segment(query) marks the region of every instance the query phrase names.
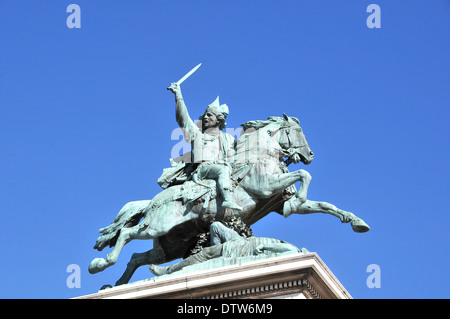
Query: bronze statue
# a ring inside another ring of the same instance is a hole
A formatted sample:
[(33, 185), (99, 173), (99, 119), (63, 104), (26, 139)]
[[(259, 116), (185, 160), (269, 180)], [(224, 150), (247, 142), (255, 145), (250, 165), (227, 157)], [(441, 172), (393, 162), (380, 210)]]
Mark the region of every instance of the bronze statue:
[[(370, 228), (366, 223), (352, 213), (340, 209), (329, 203), (307, 200), (307, 192), (311, 179), (310, 173), (302, 169), (290, 172), (288, 166), (292, 163), (310, 164), (314, 156), (308, 144), (298, 119), (285, 114), (281, 117), (270, 117), (266, 120), (250, 121), (242, 124), (244, 130), (236, 142), (232, 136), (221, 131), (224, 128), (228, 107), (220, 104), (218, 99), (208, 107), (201, 117), (202, 128), (197, 127), (190, 118), (181, 93), (180, 84), (200, 66), (199, 65), (179, 81), (168, 88), (176, 95), (176, 118), (179, 126), (183, 128), (185, 139), (193, 144), (191, 156), (183, 156), (183, 160), (173, 161), (173, 168), (165, 169), (158, 182), (164, 189), (152, 199), (129, 202), (121, 209), (111, 225), (99, 230), (102, 235), (98, 238), (94, 248), (100, 251), (108, 246), (114, 249), (104, 258), (96, 258), (89, 264), (89, 273), (96, 273), (102, 271), (116, 262), (123, 247), (132, 239), (153, 239), (153, 249), (146, 252), (133, 254), (122, 277), (117, 281), (116, 285), (124, 284), (128, 282), (137, 268), (144, 265), (157, 265), (181, 258), (188, 258), (195, 250), (191, 249), (197, 244), (199, 234), (208, 232), (214, 222), (227, 222), (237, 217), (248, 227), (264, 217), (271, 212), (275, 212), (285, 217), (295, 214), (325, 213), (335, 216), (343, 223), (350, 223), (354, 232), (367, 232)], [(299, 181), (301, 185), (298, 192), (294, 184)]]

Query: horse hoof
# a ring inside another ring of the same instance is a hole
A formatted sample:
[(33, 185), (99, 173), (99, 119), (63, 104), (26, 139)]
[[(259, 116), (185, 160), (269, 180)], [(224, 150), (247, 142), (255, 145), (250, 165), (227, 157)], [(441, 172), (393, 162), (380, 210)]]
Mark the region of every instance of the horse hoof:
[(104, 265), (106, 264), (106, 260), (102, 258), (95, 258), (90, 264), (88, 268), (89, 273), (94, 274), (100, 272), (105, 269)]
[(109, 284), (106, 284), (104, 285), (99, 289), (102, 290), (108, 289), (113, 287)]
[(356, 218), (351, 221), (351, 226), (354, 231), (358, 233), (362, 233), (367, 232), (371, 229), (370, 228), (363, 220), (359, 218)]

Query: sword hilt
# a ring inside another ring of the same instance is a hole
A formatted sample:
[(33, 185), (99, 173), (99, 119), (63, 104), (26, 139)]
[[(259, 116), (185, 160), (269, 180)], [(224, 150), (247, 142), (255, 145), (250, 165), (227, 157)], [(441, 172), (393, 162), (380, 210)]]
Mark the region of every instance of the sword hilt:
[(174, 85), (175, 84), (179, 87), (179, 84), (175, 83), (174, 83), (172, 83), (170, 87), (167, 88), (167, 90), (173, 91), (171, 90)]

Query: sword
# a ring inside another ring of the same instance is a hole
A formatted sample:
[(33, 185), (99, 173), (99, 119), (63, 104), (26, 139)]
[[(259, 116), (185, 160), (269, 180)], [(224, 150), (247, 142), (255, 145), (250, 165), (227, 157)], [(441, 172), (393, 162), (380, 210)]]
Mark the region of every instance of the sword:
[(202, 64), (203, 63), (200, 63), (191, 70), (178, 81), (177, 80), (176, 84), (179, 85), (182, 83), (196, 71)]

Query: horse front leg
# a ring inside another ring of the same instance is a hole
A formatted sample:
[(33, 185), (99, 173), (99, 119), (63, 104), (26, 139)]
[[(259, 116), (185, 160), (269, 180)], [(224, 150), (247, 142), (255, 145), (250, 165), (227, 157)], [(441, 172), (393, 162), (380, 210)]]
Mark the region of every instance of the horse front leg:
[(301, 183), (300, 188), (295, 195), (295, 196), (290, 199), (284, 203), (283, 212), (284, 217), (286, 218), (293, 213), (294, 213), (297, 208), (302, 206), (307, 200), (307, 192), (312, 178), (310, 174), (304, 170), (300, 170), (301, 176)]
[(241, 183), (241, 186), (245, 188), (245, 190), (250, 192), (259, 197), (268, 198), (278, 193), (282, 192), (287, 188), (299, 181), (301, 182), (300, 190), (295, 194), (298, 199), (306, 202), (307, 192), (311, 179), (311, 175), (305, 170), (301, 169), (296, 171), (287, 173), (277, 174), (268, 174), (259, 179), (251, 178), (246, 176)]
[(326, 202), (321, 202), (315, 201), (307, 200), (300, 206), (290, 208), (296, 211), (292, 211), (289, 215), (293, 213), (300, 214), (307, 214), (318, 213), (329, 214), (339, 218), (342, 223), (350, 223), (353, 230), (360, 233), (366, 232), (370, 230), (370, 228), (363, 220), (352, 213), (342, 210), (331, 204)]

